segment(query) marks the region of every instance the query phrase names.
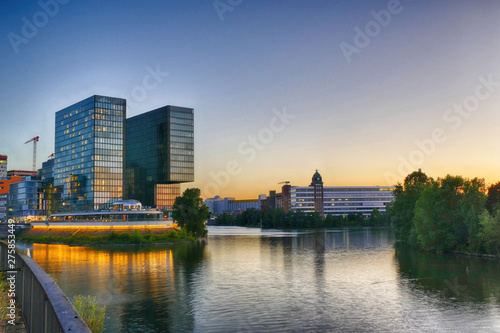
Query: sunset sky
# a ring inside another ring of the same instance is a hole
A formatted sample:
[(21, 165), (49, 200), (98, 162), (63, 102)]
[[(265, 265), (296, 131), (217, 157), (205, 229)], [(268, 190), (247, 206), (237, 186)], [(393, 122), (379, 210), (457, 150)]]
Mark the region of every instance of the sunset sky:
[[(0, 109), (0, 154), (8, 154), (8, 169), (32, 169), (32, 146), (23, 142), (39, 134), (38, 168), (54, 150), (54, 116), (56, 111), (95, 94), (127, 98), (129, 117), (166, 105), (192, 107), (195, 111), (195, 182), (182, 186), (202, 188), (204, 197), (216, 195), (248, 199), (281, 187), (280, 181), (289, 181), (294, 185), (308, 185), (316, 168), (322, 174), (325, 185), (393, 185), (418, 167), (434, 178), (448, 174), (485, 178), (488, 185), (500, 180), (500, 1), (285, 1), (233, 0), (163, 1), (93, 1), (44, 0), (3, 2), (0, 6), (1, 54)], [(149, 74), (155, 79), (148, 82), (146, 91), (144, 81)]]

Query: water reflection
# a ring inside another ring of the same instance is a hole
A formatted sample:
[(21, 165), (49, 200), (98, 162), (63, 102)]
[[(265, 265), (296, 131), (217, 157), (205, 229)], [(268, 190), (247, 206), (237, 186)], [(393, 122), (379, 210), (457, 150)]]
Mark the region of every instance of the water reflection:
[(500, 314), (498, 302), (500, 296), (499, 261), (471, 258), (422, 254), (407, 248), (394, 248), (392, 233), (385, 229), (350, 229), (278, 231), (231, 227), (210, 227), (208, 243), (190, 244), (167, 247), (127, 247), (105, 248), (73, 247), (57, 245), (35, 245), (31, 247), (32, 256), (46, 271), (56, 278), (61, 288), (70, 298), (77, 294), (94, 295), (108, 307), (107, 332), (245, 332), (336, 331), (359, 332), (494, 332), (500, 330)]
[(193, 313), (190, 303), (190, 297), (193, 279), (206, 255), (206, 245), (202, 243), (171, 246), (120, 247), (106, 248), (72, 247), (64, 245), (56, 245), (34, 244), (29, 247), (34, 259), (51, 274), (70, 299), (76, 294), (96, 296), (99, 303), (106, 305), (109, 318), (106, 323), (107, 331), (112, 332), (156, 332), (160, 329), (165, 332), (176, 331), (180, 329), (193, 328)]
[(500, 303), (500, 265), (497, 260), (451, 254), (446, 255), (423, 253), (406, 246), (397, 246), (395, 258), (402, 278), (410, 280), (413, 286), (446, 302), (489, 302)]

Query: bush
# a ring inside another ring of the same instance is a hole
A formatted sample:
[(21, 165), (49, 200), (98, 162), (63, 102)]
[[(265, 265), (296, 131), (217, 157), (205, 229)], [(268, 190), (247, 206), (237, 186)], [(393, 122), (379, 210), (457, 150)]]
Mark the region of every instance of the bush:
[(2, 325), (6, 323), (7, 319), (8, 310), (7, 306), (9, 305), (9, 299), (8, 294), (9, 286), (5, 278), (5, 273), (1, 272), (0, 273), (0, 325)]
[(104, 327), (105, 313), (106, 307), (98, 304), (95, 297), (89, 296), (85, 297), (80, 295), (74, 297), (74, 301), (73, 304), (76, 310), (92, 332), (95, 333), (99, 333), (103, 331)]
[(119, 234), (112, 232), (106, 236), (96, 236), (76, 235), (68, 237), (60, 236), (29, 236), (21, 238), (23, 241), (35, 243), (44, 243), (48, 244), (53, 243), (60, 243), (72, 245), (83, 244), (137, 244), (160, 243), (183, 242), (193, 241), (197, 239), (191, 235), (186, 229), (182, 229), (179, 231), (171, 230), (167, 233), (155, 235), (149, 229), (145, 235), (143, 235), (136, 229), (133, 234), (126, 232)]

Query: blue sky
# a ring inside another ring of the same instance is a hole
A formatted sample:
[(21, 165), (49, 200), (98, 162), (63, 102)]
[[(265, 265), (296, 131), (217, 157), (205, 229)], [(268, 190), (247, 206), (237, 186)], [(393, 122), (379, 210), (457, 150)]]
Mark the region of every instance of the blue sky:
[[(128, 117), (168, 104), (195, 108), (195, 182), (187, 185), (201, 188), (205, 197), (215, 195), (252, 198), (271, 189), (279, 189), (278, 181), (290, 180), (294, 185), (307, 185), (315, 169), (319, 169), (326, 185), (391, 185), (403, 179), (406, 171), (421, 168), (432, 177), (458, 174), (468, 177), (485, 177), (489, 184), (500, 180), (499, 130), (500, 83), (500, 4), (496, 1), (227, 1), (120, 1), (81, 1), (39, 2), (32, 1), (3, 2), (0, 6), (1, 53), (0, 110), (1, 114), (0, 153), (9, 155), (9, 169), (31, 169), (32, 146), (23, 142), (39, 134), (38, 167), (54, 149), (54, 115), (56, 111), (94, 94), (122, 97), (129, 101)], [(452, 107), (469, 102), (469, 110), (458, 114)], [(346, 57), (341, 45), (349, 45), (358, 50)], [(147, 80), (149, 90), (144, 90), (144, 79), (156, 71), (156, 80)], [(27, 21), (35, 26), (36, 32), (25, 27)], [(365, 34), (365, 39), (356, 34), (358, 30)]]

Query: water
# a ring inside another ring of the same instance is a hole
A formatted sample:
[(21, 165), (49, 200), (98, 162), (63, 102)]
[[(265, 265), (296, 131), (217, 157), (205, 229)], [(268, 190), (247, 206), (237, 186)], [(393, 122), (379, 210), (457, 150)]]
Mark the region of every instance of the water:
[(92, 295), (107, 306), (106, 332), (394, 332), (500, 332), (500, 261), (468, 257), (423, 254), (408, 248), (394, 248), (392, 235), (387, 229), (340, 229), (290, 232), (234, 227), (209, 227), (209, 244), (187, 244), (172, 246), (158, 246), (98, 248), (35, 244), (25, 246), (34, 258), (56, 281), (70, 299), (75, 295)]

